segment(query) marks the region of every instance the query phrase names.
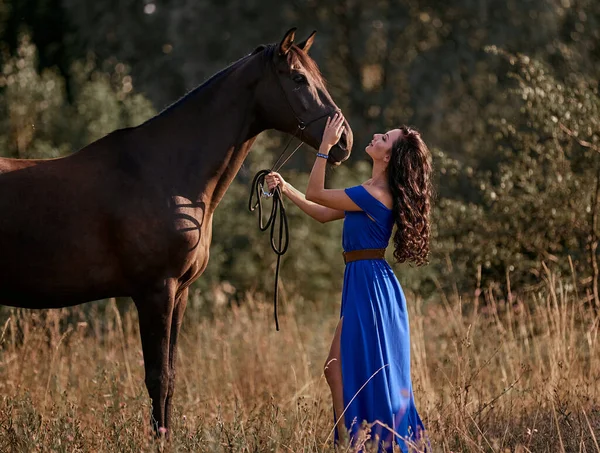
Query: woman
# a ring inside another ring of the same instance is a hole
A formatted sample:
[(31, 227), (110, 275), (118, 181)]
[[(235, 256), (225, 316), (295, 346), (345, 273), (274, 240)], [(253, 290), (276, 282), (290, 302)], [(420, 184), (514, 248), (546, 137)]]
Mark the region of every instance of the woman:
[(419, 265), (426, 263), (429, 251), (431, 182), (431, 157), (428, 149), (416, 130), (404, 127), (375, 135), (365, 150), (373, 161), (372, 178), (361, 185), (340, 190), (323, 188), (328, 151), (337, 143), (343, 131), (344, 117), (338, 114), (328, 120), (319, 151), (310, 175), (306, 196), (294, 188), (277, 173), (271, 173), (266, 179), (269, 189), (276, 187), (307, 214), (323, 223), (344, 218), (343, 241), (345, 268), (340, 318), (325, 366), (325, 375), (331, 390), (339, 437), (349, 433), (352, 441), (358, 443), (363, 420), (371, 424), (371, 438), (378, 436), (382, 451), (392, 451), (392, 443), (396, 443), (405, 451), (409, 451), (405, 441), (419, 442), (423, 425), (415, 407), (410, 376), (410, 343), (408, 317), (403, 290), (383, 254), (396, 224), (394, 238), (394, 259), (399, 262), (409, 261)]

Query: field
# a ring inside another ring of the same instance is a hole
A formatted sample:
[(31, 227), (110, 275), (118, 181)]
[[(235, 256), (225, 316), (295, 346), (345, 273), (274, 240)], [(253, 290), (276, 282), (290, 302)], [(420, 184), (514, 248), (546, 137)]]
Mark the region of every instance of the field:
[[(148, 426), (149, 403), (143, 381), (143, 365), (135, 311), (131, 306), (110, 301), (67, 310), (44, 312), (9, 310), (0, 326), (1, 341), (0, 360), (0, 451), (28, 452), (138, 452), (142, 451), (191, 452), (332, 452), (332, 416), (329, 391), (321, 371), (337, 319), (338, 300), (299, 313), (291, 295), (283, 302), (280, 333), (274, 330), (270, 301), (249, 296), (240, 307), (215, 309), (213, 316), (200, 316), (192, 309), (186, 315), (181, 340), (172, 442), (152, 440)], [(520, 295), (496, 288), (480, 288), (467, 295), (443, 295), (438, 302), (425, 304), (416, 295), (408, 294), (411, 322), (413, 383), (417, 404), (436, 452), (600, 452), (600, 385), (599, 321), (588, 296), (577, 291), (574, 279), (559, 280), (548, 271), (538, 287)]]

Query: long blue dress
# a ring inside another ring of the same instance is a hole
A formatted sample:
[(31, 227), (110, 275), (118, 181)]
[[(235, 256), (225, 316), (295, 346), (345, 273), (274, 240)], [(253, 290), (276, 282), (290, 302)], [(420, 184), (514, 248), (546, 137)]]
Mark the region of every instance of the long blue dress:
[[(410, 375), (410, 341), (408, 316), (405, 297), (395, 274), (385, 259), (349, 261), (345, 268), (340, 318), (343, 317), (341, 337), (341, 359), (344, 405), (346, 409), (344, 416), (346, 426), (352, 440), (364, 421), (371, 423), (377, 420), (391, 428), (402, 437), (414, 441), (420, 437), (423, 426), (415, 406)], [(387, 248), (394, 223), (392, 211), (368, 192), (362, 185), (345, 189), (346, 193), (363, 211), (345, 211), (343, 231), (343, 247), (345, 251), (361, 249)], [(391, 431), (375, 423), (371, 431), (371, 437), (379, 436), (386, 446), (378, 451), (392, 451), (392, 442), (398, 444), (404, 453), (409, 450), (403, 439), (393, 435)]]

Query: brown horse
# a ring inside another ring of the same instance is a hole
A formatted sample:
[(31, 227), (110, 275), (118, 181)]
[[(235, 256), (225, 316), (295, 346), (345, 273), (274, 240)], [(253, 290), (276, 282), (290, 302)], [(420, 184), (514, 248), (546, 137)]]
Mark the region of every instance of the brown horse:
[[(275, 129), (292, 134), (299, 132), (303, 141), (314, 148), (318, 148), (327, 116), (338, 109), (324, 85), (316, 65), (307, 53), (313, 42), (315, 33), (298, 45), (294, 44), (295, 29), (288, 31), (280, 43), (260, 47), (219, 73), (156, 116), (137, 127), (117, 130), (65, 158), (45, 160), (0, 159), (0, 304), (36, 309), (64, 307), (111, 297), (131, 297), (137, 307), (145, 367), (145, 383), (152, 402), (152, 424), (157, 433), (169, 429), (175, 373), (178, 334), (187, 302), (189, 285), (202, 274), (208, 263), (213, 213), (242, 164), (258, 134), (266, 129)], [(348, 158), (352, 145), (352, 133), (346, 124), (347, 133), (330, 153), (330, 163), (337, 164)]]

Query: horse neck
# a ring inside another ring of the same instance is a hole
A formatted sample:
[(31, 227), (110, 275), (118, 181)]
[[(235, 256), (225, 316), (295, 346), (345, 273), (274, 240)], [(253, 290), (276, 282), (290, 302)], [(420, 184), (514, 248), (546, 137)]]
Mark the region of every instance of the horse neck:
[(165, 182), (165, 188), (194, 202), (203, 202), (213, 211), (238, 172), (257, 135), (265, 129), (260, 123), (255, 111), (254, 88), (264, 69), (259, 68), (260, 58), (248, 57), (247, 61), (236, 64), (229, 72), (215, 76), (219, 80), (210, 81), (190, 93), (180, 101), (140, 127), (140, 132), (147, 135), (149, 152), (146, 156), (151, 177)]

